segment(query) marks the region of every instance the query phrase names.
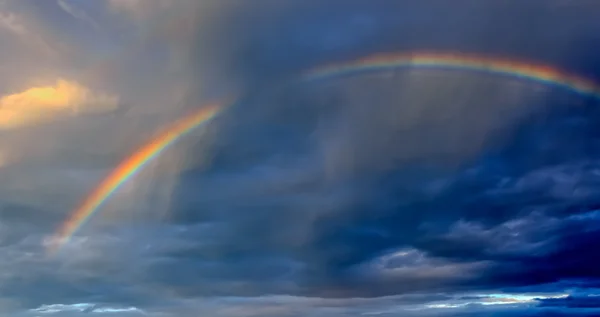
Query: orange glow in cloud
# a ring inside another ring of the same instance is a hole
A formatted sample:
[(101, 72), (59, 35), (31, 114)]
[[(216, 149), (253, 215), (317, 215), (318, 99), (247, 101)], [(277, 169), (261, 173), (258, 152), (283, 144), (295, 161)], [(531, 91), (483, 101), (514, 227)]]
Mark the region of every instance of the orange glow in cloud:
[(119, 101), (118, 97), (111, 95), (94, 92), (88, 88), (76, 82), (59, 79), (54, 86), (32, 87), (22, 92), (4, 96), (0, 100), (0, 129), (10, 129), (42, 123), (63, 116), (110, 111), (114, 110), (118, 107)]

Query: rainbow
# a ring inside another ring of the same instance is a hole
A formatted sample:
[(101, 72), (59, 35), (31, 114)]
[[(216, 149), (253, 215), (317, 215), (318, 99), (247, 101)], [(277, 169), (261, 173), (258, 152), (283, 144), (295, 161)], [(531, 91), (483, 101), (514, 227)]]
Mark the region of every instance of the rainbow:
[(366, 73), (376, 72), (398, 68), (425, 68), (461, 70), (507, 76), (540, 83), (551, 86), (559, 87), (582, 94), (600, 98), (600, 88), (597, 83), (546, 65), (473, 55), (458, 53), (413, 52), (405, 54), (377, 54), (356, 60), (328, 65), (309, 70), (301, 75), (300, 80), (313, 82)]
[(135, 175), (149, 162), (155, 158), (182, 136), (186, 134), (204, 123), (208, 122), (220, 112), (221, 108), (219, 105), (212, 105), (203, 108), (177, 121), (130, 156), (124, 160), (106, 177), (101, 182), (84, 200), (79, 206), (71, 215), (67, 221), (63, 223), (56, 236), (57, 238), (54, 243), (50, 246), (50, 251), (55, 251), (67, 242), (101, 206), (104, 202), (124, 184), (129, 179)]
[[(299, 78), (299, 82), (312, 82), (353, 75), (365, 72), (373, 72), (403, 67), (467, 70), (509, 76), (564, 88), (582, 94), (600, 98), (600, 87), (593, 82), (567, 73), (548, 66), (502, 59), (452, 53), (440, 53), (418, 52), (407, 54), (383, 54), (373, 55), (353, 61), (317, 67), (302, 74)], [(210, 120), (225, 109), (225, 103), (204, 108), (181, 119), (167, 129), (122, 162), (87, 196), (78, 208), (74, 210), (58, 231), (56, 242), (51, 249), (56, 250), (66, 243), (115, 191), (138, 172), (150, 161), (155, 158), (165, 149), (191, 130)]]

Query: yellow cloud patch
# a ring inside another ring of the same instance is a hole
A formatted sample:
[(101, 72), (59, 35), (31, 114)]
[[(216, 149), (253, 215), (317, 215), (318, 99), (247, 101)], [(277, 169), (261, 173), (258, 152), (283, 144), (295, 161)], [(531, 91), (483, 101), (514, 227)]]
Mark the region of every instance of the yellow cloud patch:
[(117, 96), (94, 92), (89, 89), (75, 82), (64, 80), (58, 80), (54, 86), (33, 87), (22, 92), (5, 96), (0, 99), (0, 129), (10, 129), (44, 122), (64, 116), (102, 112), (114, 110), (118, 107), (119, 101)]

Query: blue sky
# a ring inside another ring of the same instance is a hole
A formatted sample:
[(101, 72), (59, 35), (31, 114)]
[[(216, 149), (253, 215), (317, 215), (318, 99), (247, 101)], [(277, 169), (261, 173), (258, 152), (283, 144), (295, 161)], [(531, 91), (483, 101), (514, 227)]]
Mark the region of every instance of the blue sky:
[[(569, 2), (557, 0), (506, 1), (266, 0), (104, 0), (0, 0), (0, 141), (0, 312), (2, 316), (213, 317), (272, 316), (600, 316), (600, 259), (596, 252), (600, 243), (600, 114), (597, 100), (562, 89), (520, 79), (456, 70), (400, 69), (333, 79), (310, 84), (292, 80), (305, 70), (380, 53), (404, 53), (413, 51), (460, 52), (535, 62), (600, 82), (599, 7), (592, 1)], [(182, 139), (122, 187), (56, 255), (45, 253), (58, 227), (111, 169), (168, 123), (210, 101), (234, 97), (238, 99), (213, 122)]]

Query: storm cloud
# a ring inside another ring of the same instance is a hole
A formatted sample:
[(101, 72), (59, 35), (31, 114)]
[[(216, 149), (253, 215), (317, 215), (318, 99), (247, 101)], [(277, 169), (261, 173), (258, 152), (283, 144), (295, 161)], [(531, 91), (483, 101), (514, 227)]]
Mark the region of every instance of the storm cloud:
[[(63, 0), (40, 3), (25, 0), (0, 2), (0, 38), (7, 53), (0, 58), (0, 67), (6, 75), (0, 81), (0, 121), (8, 111), (19, 127), (0, 132), (0, 310), (8, 316), (280, 316), (592, 316), (600, 313), (596, 295), (600, 285), (598, 264), (600, 157), (599, 98), (539, 81), (459, 69), (401, 67), (316, 80), (301, 79), (304, 72), (381, 53), (432, 52), (479, 55), (542, 65), (594, 81), (600, 80), (600, 61), (597, 56), (598, 4), (584, 1), (576, 5), (555, 1), (388, 1), (179, 1), (170, 5), (158, 0), (85, 2)], [(56, 255), (46, 253), (58, 227), (112, 168), (173, 120), (214, 100), (222, 103), (219, 117), (180, 140), (113, 194)]]

